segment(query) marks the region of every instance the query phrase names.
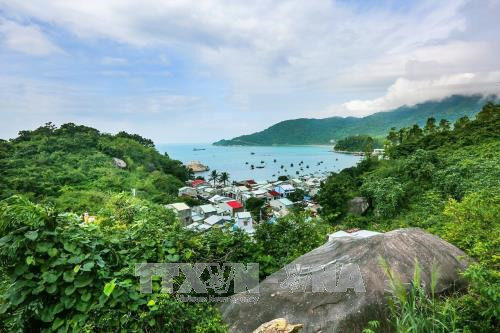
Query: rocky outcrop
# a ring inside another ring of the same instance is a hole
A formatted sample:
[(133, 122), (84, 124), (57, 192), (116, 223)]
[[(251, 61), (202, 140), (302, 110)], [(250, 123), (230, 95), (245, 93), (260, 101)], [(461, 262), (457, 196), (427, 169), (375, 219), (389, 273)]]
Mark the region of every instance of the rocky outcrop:
[(277, 318), (284, 318), (289, 322), (304, 325), (303, 332), (361, 332), (370, 320), (379, 320), (381, 324), (380, 333), (389, 331), (388, 323), (383, 319), (387, 317), (387, 279), (379, 262), (379, 257), (384, 259), (401, 278), (403, 282), (411, 282), (416, 260), (421, 264), (422, 280), (426, 286), (430, 286), (430, 276), (433, 265), (438, 265), (440, 273), (436, 289), (437, 293), (463, 288), (465, 284), (459, 273), (466, 268), (465, 254), (457, 248), (437, 237), (417, 228), (397, 230), (381, 234), (374, 234), (367, 237), (335, 237), (322, 246), (298, 258), (288, 266), (271, 275), (259, 284), (259, 297), (256, 303), (225, 303), (221, 307), (224, 319), (228, 324), (231, 332), (251, 332), (261, 325)]
[(194, 172), (204, 172), (209, 170), (209, 168), (198, 161), (192, 161), (187, 164), (187, 168), (192, 170)]
[(279, 318), (263, 324), (253, 331), (253, 333), (296, 333), (300, 332), (303, 327), (303, 324), (296, 324), (296, 325), (288, 323), (288, 321), (284, 318)]
[(126, 168), (127, 166), (126, 162), (124, 160), (114, 157), (113, 156), (113, 161), (116, 167), (121, 168)]
[(348, 211), (353, 214), (360, 215), (364, 214), (369, 207), (369, 203), (367, 198), (363, 197), (355, 197), (348, 202)]

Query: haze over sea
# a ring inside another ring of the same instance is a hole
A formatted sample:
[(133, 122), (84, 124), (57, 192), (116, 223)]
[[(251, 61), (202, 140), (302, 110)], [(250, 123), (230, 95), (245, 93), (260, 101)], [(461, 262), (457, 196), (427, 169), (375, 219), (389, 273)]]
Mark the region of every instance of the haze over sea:
[[(157, 149), (162, 153), (166, 152), (171, 158), (187, 163), (191, 161), (198, 161), (219, 172), (229, 172), (231, 181), (248, 179), (263, 180), (273, 180), (282, 175), (299, 176), (295, 173), (299, 170), (299, 175), (305, 175), (313, 173), (336, 172), (348, 167), (355, 166), (362, 157), (332, 152), (332, 146), (214, 146), (210, 144), (158, 144)], [(207, 177), (211, 171), (195, 174)], [(251, 169), (251, 164), (255, 166), (266, 165), (261, 169), (257, 168)], [(303, 160), (303, 165), (298, 164)], [(194, 149), (205, 149), (195, 151)], [(320, 161), (324, 162), (318, 165)], [(280, 169), (282, 164), (284, 168)]]

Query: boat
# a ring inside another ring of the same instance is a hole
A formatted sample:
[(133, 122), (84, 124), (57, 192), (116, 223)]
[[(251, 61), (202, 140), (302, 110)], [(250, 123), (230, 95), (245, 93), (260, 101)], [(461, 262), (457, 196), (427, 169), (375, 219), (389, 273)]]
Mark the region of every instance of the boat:
[(256, 168), (261, 169), (265, 168), (265, 165), (260, 165), (256, 166)]
[(193, 151), (202, 151), (206, 150), (206, 148), (193, 148)]
[(252, 155), (255, 155), (255, 153), (253, 152), (249, 153)]

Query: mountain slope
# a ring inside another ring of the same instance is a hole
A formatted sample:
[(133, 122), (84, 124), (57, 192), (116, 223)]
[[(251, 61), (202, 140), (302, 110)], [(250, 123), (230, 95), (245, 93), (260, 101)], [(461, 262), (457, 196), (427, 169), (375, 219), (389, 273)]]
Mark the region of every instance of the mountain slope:
[(221, 140), (213, 144), (218, 145), (278, 145), (327, 144), (333, 139), (337, 140), (352, 135), (364, 134), (374, 136), (384, 136), (391, 127), (403, 127), (415, 124), (423, 125), (429, 116), (439, 120), (443, 118), (452, 122), (463, 116), (474, 116), (488, 100), (496, 99), (496, 97), (483, 98), (479, 95), (467, 96), (455, 95), (439, 101), (430, 101), (410, 107), (404, 106), (391, 111), (376, 113), (362, 118), (348, 117), (333, 117), (322, 119), (308, 119), (304, 118), (282, 121), (260, 132), (241, 136), (228, 140)]

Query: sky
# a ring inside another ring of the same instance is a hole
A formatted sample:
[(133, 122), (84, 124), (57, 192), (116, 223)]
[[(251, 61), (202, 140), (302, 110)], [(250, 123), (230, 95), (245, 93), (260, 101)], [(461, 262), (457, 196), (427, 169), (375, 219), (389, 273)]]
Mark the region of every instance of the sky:
[(0, 138), (14, 138), (20, 130), (36, 128), (50, 121), (58, 125), (69, 122), (91, 126), (111, 134), (123, 130), (153, 139), (156, 143), (209, 142), (255, 132), (285, 119), (339, 116), (361, 116), (458, 94), (500, 94), (500, 0), (449, 0), (433, 1), (373, 0), (228, 1), (172, 0), (92, 0), (78, 1), (56, 0), (0, 0)]

